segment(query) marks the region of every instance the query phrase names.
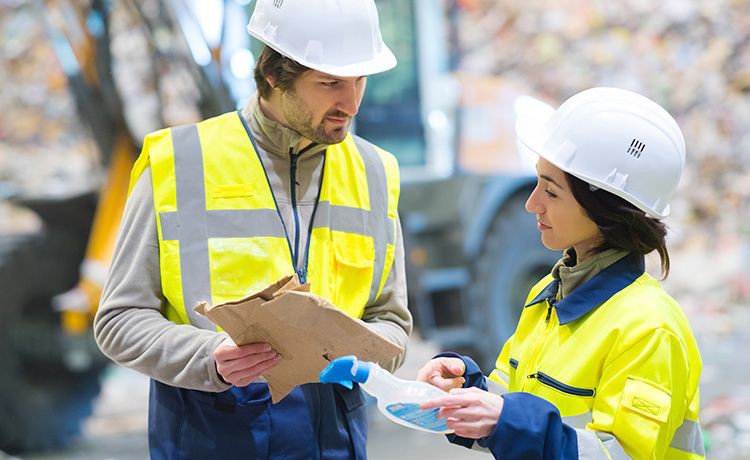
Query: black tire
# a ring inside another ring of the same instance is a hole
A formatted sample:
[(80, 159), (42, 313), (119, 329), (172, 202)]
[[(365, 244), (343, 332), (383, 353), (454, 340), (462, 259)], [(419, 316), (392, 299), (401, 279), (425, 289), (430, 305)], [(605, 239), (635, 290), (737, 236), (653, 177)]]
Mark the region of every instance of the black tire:
[(63, 363), (66, 337), (61, 328), (60, 315), (52, 310), (49, 302), (52, 296), (70, 289), (76, 282), (82, 249), (79, 245), (53, 234), (18, 237), (0, 237), (0, 291), (2, 295), (0, 306), (0, 362), (2, 366), (0, 378), (0, 450), (10, 454), (64, 447), (80, 430), (80, 422), (91, 413), (93, 401), (100, 389), (98, 377), (104, 367), (104, 361), (100, 359), (83, 371), (72, 371)]
[(472, 290), (470, 316), (472, 327), (476, 334), (476, 350), (481, 368), (488, 374), (494, 367), (495, 361), (504, 343), (514, 332), (527, 295), (531, 287), (550, 271), (555, 262), (559, 259), (560, 253), (548, 250), (543, 246), (537, 229), (535, 216), (524, 209), (524, 204), (530, 191), (524, 190), (515, 194), (504, 204), (495, 217), (487, 233), (478, 258), (472, 268)]

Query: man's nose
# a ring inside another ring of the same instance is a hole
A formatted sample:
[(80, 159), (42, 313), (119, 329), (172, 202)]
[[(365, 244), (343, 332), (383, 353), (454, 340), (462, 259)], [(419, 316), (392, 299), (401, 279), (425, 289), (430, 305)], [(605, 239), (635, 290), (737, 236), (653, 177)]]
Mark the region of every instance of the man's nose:
[(358, 89), (355, 85), (348, 85), (345, 91), (343, 91), (337, 105), (337, 109), (345, 113), (350, 117), (354, 117), (358, 112), (361, 99)]

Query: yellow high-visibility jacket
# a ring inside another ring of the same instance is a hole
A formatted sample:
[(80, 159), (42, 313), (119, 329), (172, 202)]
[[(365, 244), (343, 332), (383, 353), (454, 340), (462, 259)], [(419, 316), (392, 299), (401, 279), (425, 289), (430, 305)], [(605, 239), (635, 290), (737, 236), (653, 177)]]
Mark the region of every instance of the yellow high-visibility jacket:
[[(503, 347), (488, 381), (489, 390), (504, 394), (504, 407), (495, 431), (480, 443), (501, 458), (701, 459), (705, 457), (703, 440), (698, 420), (699, 402), (698, 385), (702, 363), (689, 323), (680, 307), (644, 269), (643, 255), (630, 254), (611, 265), (558, 301), (558, 281), (548, 275), (532, 289), (514, 334)], [(477, 369), (467, 362), (467, 382)]]

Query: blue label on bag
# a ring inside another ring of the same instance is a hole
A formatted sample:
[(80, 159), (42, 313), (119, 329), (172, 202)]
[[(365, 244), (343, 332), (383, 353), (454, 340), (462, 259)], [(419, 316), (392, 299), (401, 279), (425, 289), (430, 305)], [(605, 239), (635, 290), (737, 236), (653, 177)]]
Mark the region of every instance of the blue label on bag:
[(439, 432), (443, 432), (448, 430), (445, 419), (438, 419), (437, 415), (440, 409), (436, 408), (426, 410), (420, 409), (419, 404), (407, 403), (399, 403), (386, 406), (386, 410), (394, 416), (408, 423), (430, 431)]

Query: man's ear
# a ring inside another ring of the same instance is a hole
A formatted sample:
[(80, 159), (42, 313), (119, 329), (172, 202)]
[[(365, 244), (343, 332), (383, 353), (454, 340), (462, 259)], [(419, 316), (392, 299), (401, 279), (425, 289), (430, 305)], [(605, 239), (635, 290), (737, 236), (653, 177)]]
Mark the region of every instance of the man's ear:
[(265, 78), (265, 79), (272, 89), (275, 89), (276, 87), (276, 80), (274, 76), (272, 75), (267, 75)]

